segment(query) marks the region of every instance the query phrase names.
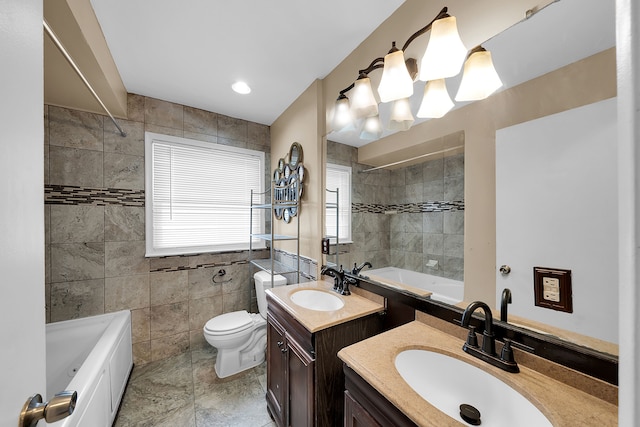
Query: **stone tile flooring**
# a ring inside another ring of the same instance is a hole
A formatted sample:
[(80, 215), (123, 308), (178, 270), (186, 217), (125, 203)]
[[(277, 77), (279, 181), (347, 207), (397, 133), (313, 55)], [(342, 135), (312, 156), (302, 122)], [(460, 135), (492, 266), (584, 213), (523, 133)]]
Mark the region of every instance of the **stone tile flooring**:
[(215, 349), (211, 348), (190, 352), (134, 368), (114, 427), (144, 426), (161, 427), (208, 427), (212, 426), (255, 427), (275, 427), (266, 409), (266, 363), (254, 368), (224, 379), (218, 378), (214, 371)]

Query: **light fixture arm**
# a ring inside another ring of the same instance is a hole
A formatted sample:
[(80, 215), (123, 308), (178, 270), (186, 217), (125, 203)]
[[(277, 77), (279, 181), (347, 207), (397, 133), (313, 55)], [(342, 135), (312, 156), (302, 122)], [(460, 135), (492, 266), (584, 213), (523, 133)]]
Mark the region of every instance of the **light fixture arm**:
[[(435, 21), (449, 16), (447, 7), (443, 7), (436, 17), (424, 27), (412, 34), (403, 46), (402, 51), (405, 51), (414, 40), (431, 29), (432, 25)], [(379, 57), (374, 59), (368, 67), (359, 71), (359, 78), (367, 77), (368, 74), (376, 69), (384, 68), (384, 57)], [(345, 93), (354, 88), (355, 83), (351, 83), (349, 86), (339, 92), (340, 97), (345, 96)], [(393, 42), (393, 46), (395, 47), (395, 42)]]
[(402, 50), (405, 51), (408, 47), (416, 38), (425, 33), (431, 29), (432, 25), (436, 20), (444, 18), (449, 17), (448, 12), (448, 8), (444, 6), (437, 16), (429, 23), (427, 25), (410, 36), (403, 46)]

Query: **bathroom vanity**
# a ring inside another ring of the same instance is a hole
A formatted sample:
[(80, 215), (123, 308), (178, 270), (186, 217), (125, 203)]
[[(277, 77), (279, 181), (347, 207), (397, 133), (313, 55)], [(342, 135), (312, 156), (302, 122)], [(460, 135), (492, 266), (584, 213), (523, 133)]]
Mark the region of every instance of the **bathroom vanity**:
[[(571, 426), (617, 426), (617, 405), (567, 385), (565, 375), (580, 375), (574, 372), (563, 373), (556, 367), (552, 377), (521, 364), (519, 373), (509, 373), (477, 359), (462, 351), (463, 340), (420, 322), (414, 321), (342, 349), (338, 355), (344, 362), (345, 380), (345, 426), (431, 426), (435, 427), (467, 425), (460, 418), (446, 415), (436, 402), (427, 400), (403, 378), (395, 364), (397, 356), (403, 352), (417, 350), (441, 354), (479, 369), (510, 388), (512, 393), (539, 411), (553, 427)], [(467, 376), (461, 380), (457, 371), (428, 364), (421, 364), (412, 370), (412, 377), (419, 378), (423, 370), (428, 373), (421, 382), (435, 381), (434, 376), (444, 377), (445, 381), (463, 381), (465, 385), (453, 387), (450, 392), (440, 389), (440, 394), (445, 393), (456, 398), (460, 395), (461, 403), (475, 403), (465, 401), (463, 390), (483, 381)], [(514, 407), (510, 396), (503, 394), (496, 395), (485, 389), (477, 394), (494, 395), (477, 408), (488, 423), (491, 416), (501, 418)], [(516, 407), (511, 416), (522, 416), (518, 421), (499, 425), (542, 425), (532, 421)], [(515, 358), (525, 360), (524, 354), (518, 353)]]
[[(311, 282), (267, 290), (268, 313), (267, 338), (267, 392), (266, 397), (268, 410), (278, 426), (335, 426), (343, 424), (343, 405), (344, 379), (341, 360), (336, 356), (339, 350), (381, 332), (384, 305), (356, 295), (344, 296), (334, 293), (327, 282)], [(295, 303), (296, 292), (311, 290), (327, 293), (331, 300), (339, 299), (342, 304), (337, 310), (307, 308)]]

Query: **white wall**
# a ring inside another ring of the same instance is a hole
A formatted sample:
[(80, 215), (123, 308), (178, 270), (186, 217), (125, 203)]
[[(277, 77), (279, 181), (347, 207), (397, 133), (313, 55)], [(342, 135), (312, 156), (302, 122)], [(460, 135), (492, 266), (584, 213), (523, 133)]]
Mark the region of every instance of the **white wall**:
[[(514, 300), (508, 311), (513, 314), (614, 343), (618, 342), (617, 312), (618, 287), (617, 131), (616, 98), (603, 101), (499, 130), (496, 136), (496, 258), (498, 266), (507, 263), (513, 270), (508, 276), (497, 275), (497, 302), (504, 288), (511, 288)], [(573, 313), (556, 311), (534, 305), (533, 266), (572, 270)]]
[(44, 262), (43, 149), (43, 55), (42, 0), (0, 0), (0, 61), (2, 65), (0, 84), (0, 288), (2, 295), (0, 302), (0, 399), (0, 426), (17, 426), (20, 411), (27, 398), (36, 393), (45, 394), (45, 351)]

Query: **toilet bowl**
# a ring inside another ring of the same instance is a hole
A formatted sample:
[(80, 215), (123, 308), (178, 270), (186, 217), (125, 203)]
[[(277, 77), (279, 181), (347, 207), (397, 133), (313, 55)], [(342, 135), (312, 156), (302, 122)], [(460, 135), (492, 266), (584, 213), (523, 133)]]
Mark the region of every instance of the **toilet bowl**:
[[(266, 328), (267, 307), (265, 289), (271, 288), (271, 274), (265, 271), (261, 271), (254, 274), (255, 287), (259, 313), (249, 313), (245, 310), (237, 311), (223, 314), (210, 319), (205, 325), (203, 330), (206, 341), (218, 350), (215, 365), (215, 371), (219, 378), (227, 377), (256, 366), (264, 362), (267, 341)], [(279, 275), (273, 275), (273, 287), (286, 285), (286, 278)]]

